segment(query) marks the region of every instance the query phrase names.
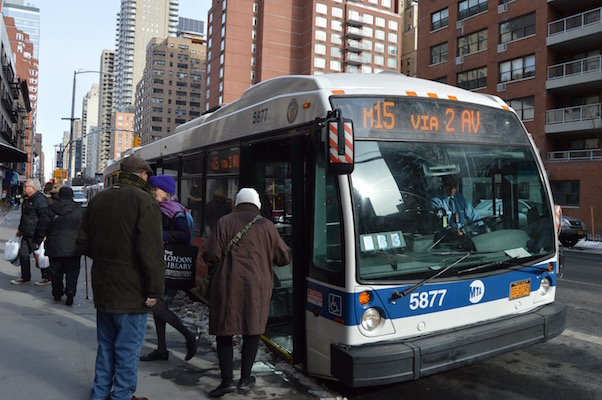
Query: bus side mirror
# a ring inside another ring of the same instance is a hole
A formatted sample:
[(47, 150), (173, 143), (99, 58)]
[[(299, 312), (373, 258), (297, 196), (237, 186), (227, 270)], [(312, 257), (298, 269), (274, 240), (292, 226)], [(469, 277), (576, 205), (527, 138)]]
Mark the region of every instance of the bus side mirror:
[(323, 137), (325, 138), (326, 146), (326, 151), (328, 155), (327, 173), (339, 175), (352, 173), (354, 168), (354, 136), (352, 120), (343, 118), (339, 109), (335, 109), (329, 116), (325, 122)]

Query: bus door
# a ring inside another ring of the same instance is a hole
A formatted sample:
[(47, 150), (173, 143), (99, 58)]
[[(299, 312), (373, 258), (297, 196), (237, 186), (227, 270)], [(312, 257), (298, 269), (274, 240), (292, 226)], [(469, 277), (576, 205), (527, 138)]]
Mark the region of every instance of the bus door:
[[(300, 137), (277, 138), (271, 141), (256, 143), (243, 147), (242, 159), (251, 159), (252, 169), (243, 168), (241, 172), (241, 187), (250, 186), (256, 188), (260, 195), (262, 216), (272, 221), (286, 244), (294, 250), (291, 263), (282, 267), (274, 266), (274, 281), (267, 328), (263, 338), (269, 345), (287, 359), (293, 360), (293, 347), (297, 351), (295, 344), (295, 306), (294, 273), (293, 264), (298, 258), (295, 252), (296, 247), (294, 237), (303, 224), (297, 220), (303, 218), (304, 188), (303, 168), (305, 164), (302, 160), (304, 156), (304, 136)], [(302, 209), (296, 215), (295, 210)]]

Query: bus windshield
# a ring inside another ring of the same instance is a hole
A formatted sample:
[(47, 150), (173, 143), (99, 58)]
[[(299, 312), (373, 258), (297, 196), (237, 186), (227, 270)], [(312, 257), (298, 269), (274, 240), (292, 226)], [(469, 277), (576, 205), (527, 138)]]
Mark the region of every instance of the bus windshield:
[(555, 247), (553, 221), (542, 180), (530, 147), (522, 145), (497, 144), (397, 142), (372, 140), (355, 142), (355, 169), (351, 176), (358, 236), (359, 262), (359, 278), (364, 281), (379, 280), (423, 279), (461, 258), (448, 273), (453, 274), (462, 270), (489, 271), (475, 266), (487, 264), (496, 269), (519, 264), (523, 265), (553, 254)]

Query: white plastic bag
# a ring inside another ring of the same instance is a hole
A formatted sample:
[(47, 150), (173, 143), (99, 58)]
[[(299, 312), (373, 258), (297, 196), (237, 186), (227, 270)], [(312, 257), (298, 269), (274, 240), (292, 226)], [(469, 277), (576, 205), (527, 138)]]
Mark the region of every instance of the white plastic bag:
[(21, 242), (21, 238), (19, 237), (14, 237), (7, 241), (6, 244), (4, 254), (4, 259), (7, 261), (11, 262), (15, 260), (18, 256)]
[(41, 242), (41, 243), (38, 249), (34, 252), (36, 255), (37, 260), (37, 264), (40, 269), (48, 268), (50, 265), (49, 257), (45, 255), (44, 242)]

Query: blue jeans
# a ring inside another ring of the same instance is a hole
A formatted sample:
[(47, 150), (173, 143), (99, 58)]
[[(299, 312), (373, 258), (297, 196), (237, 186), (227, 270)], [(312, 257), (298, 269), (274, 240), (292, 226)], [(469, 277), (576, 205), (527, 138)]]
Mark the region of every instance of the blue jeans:
[(97, 333), (98, 347), (95, 368), (95, 377), (90, 394), (91, 400), (106, 400), (110, 395), (111, 400), (130, 400), (136, 391), (137, 383), (137, 372), (141, 348), (144, 343), (148, 313), (132, 314), (109, 313), (97, 310)]

